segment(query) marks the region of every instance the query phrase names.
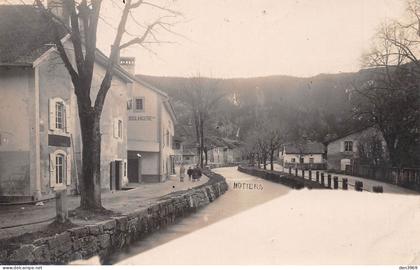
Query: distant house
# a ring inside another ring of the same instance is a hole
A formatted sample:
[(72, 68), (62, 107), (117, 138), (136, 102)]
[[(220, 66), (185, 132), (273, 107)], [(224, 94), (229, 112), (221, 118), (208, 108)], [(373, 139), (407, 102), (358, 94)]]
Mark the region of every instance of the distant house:
[[(25, 201), (43, 199), (54, 196), (54, 189), (65, 188), (70, 193), (77, 192), (81, 173), (81, 133), (78, 118), (78, 108), (71, 79), (53, 44), (54, 37), (43, 17), (40, 10), (32, 6), (18, 5), (0, 5), (0, 93), (0, 201)], [(127, 184), (127, 113), (126, 104), (133, 80), (127, 72), (117, 65), (115, 68), (113, 82), (107, 96), (101, 118), (102, 143), (101, 160), (101, 189), (106, 190), (119, 189)], [(92, 86), (91, 99), (95, 98), (108, 61), (104, 54), (97, 50)], [(74, 58), (70, 37), (63, 32), (62, 40), (70, 59)]]
[(293, 144), (285, 145), (279, 152), (279, 159), (280, 163), (284, 168), (293, 167), (308, 169), (325, 169), (325, 162), (324, 158), (325, 152), (325, 147), (322, 143), (314, 142), (308, 142), (301, 145)]
[(241, 152), (239, 149), (241, 143), (237, 141), (224, 138), (212, 138), (210, 146), (207, 152), (208, 162), (210, 164), (216, 164), (220, 165), (225, 164), (237, 162), (241, 161)]
[(385, 142), (381, 133), (377, 128), (373, 127), (368, 127), (349, 132), (339, 137), (329, 141), (327, 147), (327, 168), (333, 170), (342, 171), (346, 171), (351, 172), (355, 160), (359, 159), (358, 152), (358, 147), (360, 140), (367, 137), (375, 135), (381, 138), (384, 149), (385, 147)]

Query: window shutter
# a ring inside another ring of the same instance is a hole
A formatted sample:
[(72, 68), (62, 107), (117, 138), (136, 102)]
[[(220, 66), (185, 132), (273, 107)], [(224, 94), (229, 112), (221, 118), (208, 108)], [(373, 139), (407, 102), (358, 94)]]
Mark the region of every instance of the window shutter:
[(344, 152), (345, 148), (344, 147), (344, 143), (345, 145), (344, 141), (341, 141), (340, 144), (340, 152)]
[(49, 169), (50, 173), (50, 186), (51, 188), (55, 186), (56, 182), (56, 166), (55, 162), (56, 162), (55, 158), (56, 158), (54, 153), (50, 153), (49, 155), (50, 163)]
[(113, 134), (114, 138), (118, 138), (118, 119), (114, 119), (113, 122)]
[(70, 133), (71, 127), (71, 114), (70, 105), (66, 103), (65, 108), (65, 129), (67, 133)]
[(124, 161), (124, 169), (123, 167), (124, 171), (124, 176), (123, 174), (124, 178), (127, 178), (128, 169), (127, 164), (127, 159), (122, 160)]
[(55, 130), (55, 101), (52, 97), (50, 100), (49, 98), (49, 129), (51, 130)]
[(357, 152), (357, 141), (353, 141), (353, 152)]
[(72, 165), (71, 167), (72, 163), (72, 157), (69, 153), (66, 158), (66, 179), (67, 185), (71, 185), (72, 180), (71, 177), (72, 173), (71, 175)]

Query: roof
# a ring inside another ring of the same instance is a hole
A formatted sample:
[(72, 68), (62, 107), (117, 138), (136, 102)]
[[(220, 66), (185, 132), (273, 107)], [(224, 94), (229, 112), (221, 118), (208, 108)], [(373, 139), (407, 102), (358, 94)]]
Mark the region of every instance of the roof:
[(363, 131), (367, 130), (371, 128), (374, 128), (374, 125), (370, 125), (366, 126), (363, 126), (359, 128), (355, 129), (354, 129), (332, 139), (326, 141), (325, 143), (328, 144), (335, 141), (342, 139), (350, 135), (362, 132)]
[(285, 152), (287, 154), (322, 154), (325, 152), (325, 148), (323, 144), (318, 142), (308, 142), (307, 144), (301, 145), (292, 144), (284, 146)]
[[(48, 20), (44, 18), (39, 8), (29, 5), (0, 5), (0, 35), (1, 39), (0, 46), (0, 65), (7, 66), (14, 66), (19, 65), (32, 66), (34, 62), (51, 48), (55, 47), (54, 42), (54, 34), (53, 26)], [(115, 67), (115, 74), (126, 81), (131, 82), (135, 79), (130, 74), (117, 64)], [(106, 65), (109, 58), (98, 49), (96, 49), (96, 60), (99, 64)], [(59, 25), (57, 26), (63, 39), (68, 34), (64, 28)]]
[[(40, 9), (34, 7), (29, 5), (0, 5), (0, 35), (1, 39), (0, 46), (0, 65), (30, 65), (38, 58), (50, 48), (53, 46), (54, 37), (51, 24), (42, 16)], [(65, 37), (65, 32), (62, 30), (62, 36)]]
[(168, 98), (169, 97), (167, 93), (146, 82), (142, 79), (140, 75), (138, 75), (138, 74), (134, 76), (136, 81), (142, 85), (154, 91), (163, 96)]

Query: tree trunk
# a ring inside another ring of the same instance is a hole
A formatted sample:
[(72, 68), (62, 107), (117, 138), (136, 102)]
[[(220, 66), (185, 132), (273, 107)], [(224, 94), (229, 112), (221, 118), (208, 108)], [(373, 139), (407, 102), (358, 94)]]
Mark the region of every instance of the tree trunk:
[(208, 164), (208, 155), (207, 151), (208, 151), (207, 147), (204, 147), (205, 162), (206, 167)]
[(200, 148), (201, 152), (200, 157), (200, 168), (203, 168), (204, 163), (203, 160), (204, 144), (204, 127), (203, 127), (204, 125), (202, 119), (200, 122)]
[(274, 163), (273, 165), (274, 161), (274, 150), (271, 150), (270, 155), (270, 168), (272, 172), (274, 169)]
[(93, 110), (88, 112), (79, 112), (79, 117), (81, 128), (83, 146), (82, 157), (82, 170), (81, 191), (80, 208), (86, 210), (98, 210), (103, 209), (101, 202), (101, 182), (100, 171), (101, 149), (100, 116), (99, 118)]

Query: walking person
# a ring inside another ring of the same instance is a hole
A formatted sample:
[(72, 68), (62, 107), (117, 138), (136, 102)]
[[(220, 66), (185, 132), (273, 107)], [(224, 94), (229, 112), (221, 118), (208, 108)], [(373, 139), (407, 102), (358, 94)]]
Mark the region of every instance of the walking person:
[(183, 182), (184, 181), (185, 173), (185, 168), (183, 164), (181, 164), (180, 171), (180, 182)]
[(188, 176), (190, 181), (192, 180), (191, 177), (192, 179), (192, 174), (193, 170), (192, 170), (191, 166), (190, 166), (187, 171)]
[(202, 173), (202, 171), (200, 167), (197, 167), (197, 169), (198, 181), (202, 180), (201, 179)]
[(194, 167), (192, 170), (192, 182), (198, 181), (196, 180), (199, 178), (198, 167)]

